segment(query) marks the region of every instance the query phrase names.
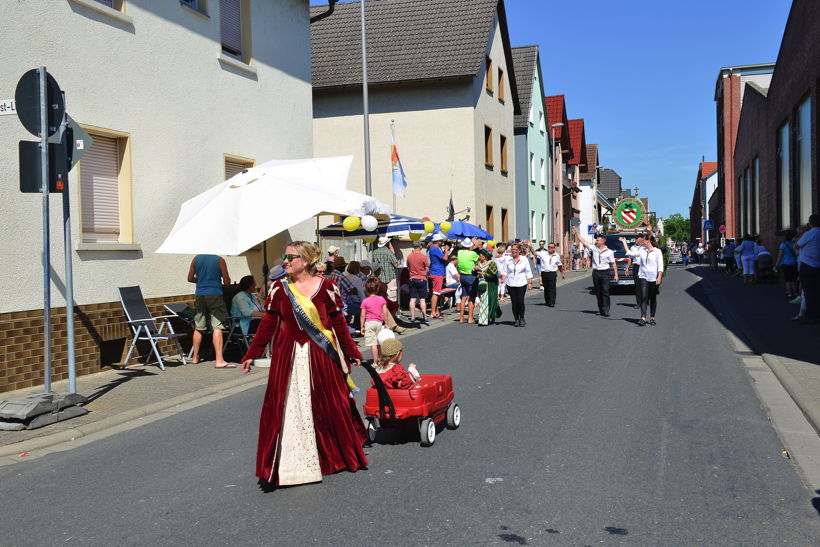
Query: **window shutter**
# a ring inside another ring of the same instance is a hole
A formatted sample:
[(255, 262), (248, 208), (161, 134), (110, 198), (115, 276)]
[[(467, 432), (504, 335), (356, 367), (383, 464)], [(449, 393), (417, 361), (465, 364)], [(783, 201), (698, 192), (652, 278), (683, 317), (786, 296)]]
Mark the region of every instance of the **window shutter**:
[(96, 235), (97, 239), (117, 240), (120, 232), (119, 203), (119, 148), (117, 139), (94, 134), (94, 141), (80, 162), (80, 171), (82, 226), (84, 235)]
[(240, 173), (247, 167), (244, 163), (229, 160), (225, 160), (225, 181)]
[(225, 51), (239, 57), (242, 55), (242, 37), (240, 0), (220, 0), (220, 11), (222, 46)]

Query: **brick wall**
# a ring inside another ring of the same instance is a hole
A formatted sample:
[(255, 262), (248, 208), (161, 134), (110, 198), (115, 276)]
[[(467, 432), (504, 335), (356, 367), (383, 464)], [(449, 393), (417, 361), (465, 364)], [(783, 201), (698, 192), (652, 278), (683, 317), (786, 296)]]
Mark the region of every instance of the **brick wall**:
[[(43, 310), (30, 310), (0, 314), (0, 393), (44, 384), (44, 327)], [(76, 374), (80, 376), (100, 371), (122, 361), (131, 342), (130, 332), (120, 302), (75, 306), (75, 340)], [(52, 308), (51, 324), (52, 328), (52, 381), (67, 379), (68, 370), (66, 308)], [(153, 316), (165, 315), (164, 304), (175, 302), (186, 302), (193, 306), (194, 298), (193, 295), (156, 298), (145, 300)], [(138, 343), (139, 352), (135, 351), (130, 363), (136, 363), (141, 355), (147, 355), (149, 347), (141, 347)], [(176, 354), (176, 346), (172, 343), (162, 343), (161, 350), (168, 354)], [(172, 324), (176, 332), (188, 332), (184, 323), (177, 321)], [(183, 347), (187, 350), (190, 346), (190, 337), (183, 338)]]

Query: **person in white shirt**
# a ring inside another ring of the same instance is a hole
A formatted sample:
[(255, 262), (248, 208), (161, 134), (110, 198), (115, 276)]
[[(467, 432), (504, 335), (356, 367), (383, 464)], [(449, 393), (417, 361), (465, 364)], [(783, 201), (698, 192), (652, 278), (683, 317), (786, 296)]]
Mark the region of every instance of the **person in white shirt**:
[(641, 294), (637, 286), (639, 277), (638, 276), (641, 258), (645, 255), (646, 251), (644, 247), (645, 238), (645, 234), (640, 234), (631, 248), (627, 248), (627, 243), (624, 237), (619, 238), (625, 249), (627, 255), (630, 259), (631, 263), (631, 269), (635, 285), (635, 298), (636, 300), (635, 309), (641, 309)]
[(541, 286), (545, 288), (544, 292), (545, 304), (549, 307), (555, 307), (557, 274), (560, 272), (563, 280), (565, 275), (560, 257), (555, 251), (555, 243), (550, 243), (547, 249), (539, 249), (536, 253), (536, 258), (540, 275)]
[(655, 326), (655, 317), (657, 306), (657, 293), (662, 281), (664, 266), (663, 255), (660, 249), (655, 247), (655, 237), (649, 234), (644, 241), (645, 252), (641, 259), (638, 276), (638, 289), (641, 293), (641, 318), (638, 323), (641, 327), (647, 324), (647, 308), (649, 308), (650, 315), (649, 324)]
[[(507, 265), (509, 258), (506, 253), (506, 246), (503, 244), (498, 244), (495, 249), (496, 253), (495, 257), (493, 259), (497, 266), (499, 279), (503, 279), (506, 274), (507, 269)], [(502, 281), (499, 285), (499, 300), (503, 302), (506, 298), (506, 286)]]
[(794, 245), (799, 251), (798, 258), (799, 276), (806, 308), (799, 320), (800, 323), (820, 323), (820, 214), (815, 213), (809, 216), (808, 229)]
[(540, 240), (538, 249), (534, 250), (533, 254), (534, 254), (535, 267), (536, 273), (536, 277), (539, 281), (539, 290), (544, 291), (545, 289), (542, 279), (540, 275), (541, 271), (541, 265), (538, 256), (540, 252), (545, 252), (548, 250), (545, 248), (546, 242), (545, 240)]
[(449, 263), (445, 270), (445, 288), (450, 289), (455, 289), (454, 300), (456, 305), (460, 303), (461, 295), (460, 278), (457, 266), (457, 255), (454, 253), (449, 256)]
[(594, 246), (579, 235), (577, 228), (573, 227), (574, 234), (581, 244), (590, 249), (592, 256), (592, 268), (593, 266), (592, 278), (599, 310), (597, 314), (607, 318), (610, 314), (609, 284), (613, 274), (609, 274), (611, 269), (614, 274), (614, 281), (618, 282), (619, 278), (616, 261), (613, 251), (607, 247), (605, 236), (599, 235), (596, 239), (596, 243)]
[(515, 322), (514, 326), (519, 327), (525, 327), (526, 323), (524, 317), (525, 309), (524, 298), (526, 290), (532, 289), (532, 273), (529, 260), (522, 254), (523, 250), (521, 245), (511, 245), (511, 258), (507, 261), (505, 274), (502, 278), (502, 281), (506, 286), (512, 302), (512, 311)]

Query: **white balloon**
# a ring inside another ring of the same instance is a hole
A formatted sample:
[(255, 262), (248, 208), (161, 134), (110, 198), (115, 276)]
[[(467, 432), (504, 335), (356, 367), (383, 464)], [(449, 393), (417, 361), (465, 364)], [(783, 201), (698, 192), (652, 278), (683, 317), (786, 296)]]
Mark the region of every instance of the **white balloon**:
[(375, 231), (378, 225), (378, 220), (374, 217), (370, 215), (366, 215), (361, 218), (361, 226), (367, 231)]
[(384, 328), (378, 333), (377, 338), (378, 344), (380, 345), (386, 340), (390, 338), (396, 338), (394, 331), (388, 328)]

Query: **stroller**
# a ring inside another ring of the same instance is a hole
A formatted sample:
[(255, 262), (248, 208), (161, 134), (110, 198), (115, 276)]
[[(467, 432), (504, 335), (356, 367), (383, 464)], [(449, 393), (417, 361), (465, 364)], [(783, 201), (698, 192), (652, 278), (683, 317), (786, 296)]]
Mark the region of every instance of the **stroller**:
[(755, 268), (757, 282), (762, 283), (771, 283), (776, 281), (777, 279), (774, 269), (774, 264), (772, 255), (769, 253), (761, 253), (756, 260), (756, 270)]

